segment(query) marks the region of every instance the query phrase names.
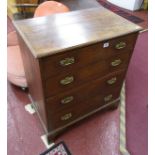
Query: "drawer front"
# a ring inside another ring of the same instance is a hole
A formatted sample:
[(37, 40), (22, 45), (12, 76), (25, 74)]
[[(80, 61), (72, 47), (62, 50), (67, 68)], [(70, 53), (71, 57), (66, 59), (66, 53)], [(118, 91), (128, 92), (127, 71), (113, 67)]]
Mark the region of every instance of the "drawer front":
[(43, 79), (46, 79), (52, 76), (65, 73), (65, 72), (69, 72), (71, 70), (75, 69), (80, 68), (89, 64), (96, 62), (103, 60), (102, 61), (113, 56), (120, 55), (118, 54), (125, 53), (131, 53), (132, 51), (136, 40), (137, 34), (132, 34), (125, 36), (114, 39), (107, 41), (102, 42), (92, 45), (86, 46), (88, 47), (79, 48), (74, 50), (61, 53), (45, 58), (41, 59), (41, 63), (42, 73)]
[[(100, 79), (82, 87), (72, 91), (61, 94), (60, 95), (50, 99), (46, 100), (47, 111), (48, 115), (48, 119), (50, 120), (50, 124), (52, 128), (57, 128), (66, 124), (81, 116), (82, 116), (102, 106), (107, 103), (116, 99), (119, 97), (121, 87), (124, 76), (124, 73), (120, 73), (118, 74), (114, 74), (102, 79)], [(64, 119), (62, 118), (64, 115)], [(65, 118), (66, 115), (66, 120)]]
[[(59, 112), (61, 111), (55, 111), (55, 113), (54, 114), (49, 112), (48, 114), (49, 126), (48, 130), (50, 131), (57, 128), (61, 127), (68, 124), (69, 123), (87, 114), (94, 111), (95, 110), (103, 106), (104, 105), (108, 104), (104, 102), (104, 96), (95, 96), (95, 97), (90, 100), (89, 98), (89, 100), (82, 103), (79, 103), (77, 107), (76, 105), (74, 108), (75, 109), (69, 108), (64, 112), (65, 111)], [(87, 107), (83, 107), (83, 105), (88, 105)]]
[[(86, 101), (78, 104), (78, 106), (76, 105), (73, 110), (73, 108), (69, 108), (64, 111), (55, 111), (55, 113), (50, 113), (50, 110), (48, 113), (49, 126), (49, 130), (55, 129), (65, 125), (73, 121), (78, 118), (83, 116), (93, 111), (98, 108), (99, 108), (108, 103), (109, 102), (105, 102), (105, 96), (98, 95), (93, 98)], [(114, 95), (114, 97), (117, 96), (118, 98), (118, 93), (113, 92), (109, 92), (109, 93)], [(83, 105), (88, 105), (86, 106)]]
[(117, 56), (111, 57), (111, 58), (104, 61), (101, 61), (91, 65), (89, 65), (78, 70), (73, 70), (72, 72), (68, 73), (61, 74), (58, 76), (53, 77), (46, 80), (45, 83), (45, 96), (48, 97), (52, 96), (65, 91), (69, 91), (71, 89), (76, 88), (80, 85), (104, 76), (112, 72), (127, 68), (129, 59), (129, 53), (124, 53), (123, 55)]
[[(97, 95), (98, 94), (102, 95), (106, 94), (107, 91), (113, 91), (113, 88), (117, 90), (121, 88), (121, 84), (123, 77), (122, 73), (121, 75), (112, 76), (97, 80), (87, 84), (81, 86), (75, 89), (65, 92), (62, 93), (54, 97), (53, 97), (46, 99), (46, 104), (52, 106), (52, 109), (58, 110), (66, 108), (72, 106), (74, 107), (74, 103), (75, 104), (78, 102), (82, 102), (82, 101), (90, 98), (90, 96), (92, 97)], [(107, 83), (111, 78), (115, 78), (116, 76), (117, 80), (115, 83), (111, 84)], [(111, 99), (113, 99), (112, 97)]]
[(134, 48), (136, 41), (137, 37), (137, 33), (133, 33), (135, 34), (132, 34), (125, 36), (110, 40), (110, 41), (108, 40), (103, 42), (103, 46), (106, 53), (106, 58), (116, 55), (130, 51), (131, 55)]

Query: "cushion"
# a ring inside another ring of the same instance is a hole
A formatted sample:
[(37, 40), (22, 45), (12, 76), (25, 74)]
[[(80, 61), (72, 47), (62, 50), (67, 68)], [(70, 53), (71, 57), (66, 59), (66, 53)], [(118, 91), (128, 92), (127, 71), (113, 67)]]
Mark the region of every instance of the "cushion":
[(37, 8), (35, 11), (34, 17), (46, 16), (49, 15), (57, 13), (61, 13), (68, 12), (69, 10), (69, 8), (61, 3), (54, 1), (48, 1), (41, 3)]
[(9, 81), (16, 85), (23, 87), (27, 87), (27, 84), (25, 74), (23, 63), (20, 50), (19, 46), (8, 46), (7, 51), (7, 76)]
[(18, 41), (16, 31), (11, 31), (13, 32), (8, 33), (7, 38), (7, 46), (14, 46), (18, 45)]

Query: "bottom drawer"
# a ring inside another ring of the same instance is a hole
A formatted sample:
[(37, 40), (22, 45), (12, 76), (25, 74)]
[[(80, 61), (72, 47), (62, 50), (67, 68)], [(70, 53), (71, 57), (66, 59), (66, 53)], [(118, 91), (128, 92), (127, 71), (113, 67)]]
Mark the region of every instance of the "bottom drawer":
[(113, 100), (110, 101), (112, 101), (118, 98), (119, 97), (119, 93), (118, 91), (116, 92), (110, 92), (106, 93), (109, 95), (98, 95), (86, 101), (80, 102), (82, 103), (77, 103), (77, 105), (73, 107), (75, 108), (69, 107), (67, 110), (63, 111), (55, 111), (55, 112), (48, 115), (49, 117), (49, 130), (55, 129), (63, 126), (83, 116), (108, 103), (109, 102), (104, 99), (109, 100), (111, 98), (111, 94), (113, 96)]
[[(67, 92), (51, 99), (48, 99), (46, 103), (47, 108), (48, 120), (48, 129), (50, 130), (58, 128), (65, 125), (78, 118), (90, 112), (91, 112), (107, 103), (116, 99), (119, 97), (122, 83), (124, 76), (124, 71), (122, 74), (122, 72), (117, 74), (113, 74), (102, 79), (97, 80), (90, 83), (90, 88), (86, 85), (71, 91), (72, 92)], [(61, 98), (68, 94), (70, 97), (71, 95), (75, 97), (70, 103), (66, 104), (60, 104)], [(118, 79), (113, 83), (108, 83), (109, 81), (113, 81), (110, 79), (114, 79), (114, 78)]]

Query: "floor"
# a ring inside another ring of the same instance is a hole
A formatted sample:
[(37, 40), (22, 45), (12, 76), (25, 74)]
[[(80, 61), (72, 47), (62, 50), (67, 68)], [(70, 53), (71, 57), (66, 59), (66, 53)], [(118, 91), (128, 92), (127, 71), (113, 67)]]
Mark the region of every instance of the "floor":
[(128, 149), (131, 153), (131, 155), (146, 155), (148, 151), (147, 144), (148, 140), (147, 136), (148, 130), (148, 82), (148, 32), (145, 32), (139, 35), (142, 36), (138, 38), (134, 52), (130, 63), (126, 78), (126, 88), (127, 92), (126, 97), (126, 108), (127, 128), (127, 147)]
[(87, 0), (89, 1), (85, 0), (78, 0), (74, 1), (64, 0), (57, 0), (60, 2), (64, 4), (68, 7), (70, 7), (68, 8), (72, 11), (78, 10), (87, 9), (95, 7), (103, 7), (95, 0)]

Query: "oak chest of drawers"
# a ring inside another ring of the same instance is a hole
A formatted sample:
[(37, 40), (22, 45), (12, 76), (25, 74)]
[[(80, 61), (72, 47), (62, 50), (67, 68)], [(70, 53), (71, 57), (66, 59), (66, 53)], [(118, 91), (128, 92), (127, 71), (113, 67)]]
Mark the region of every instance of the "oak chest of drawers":
[(115, 108), (119, 103), (119, 98), (120, 92), (123, 82), (134, 47), (138, 33), (142, 28), (103, 8), (95, 8), (93, 9), (89, 9), (61, 14), (18, 21), (14, 22), (17, 31), (25, 69), (28, 82), (30, 96), (46, 132), (49, 141), (66, 128), (88, 116), (93, 114), (103, 109)]

